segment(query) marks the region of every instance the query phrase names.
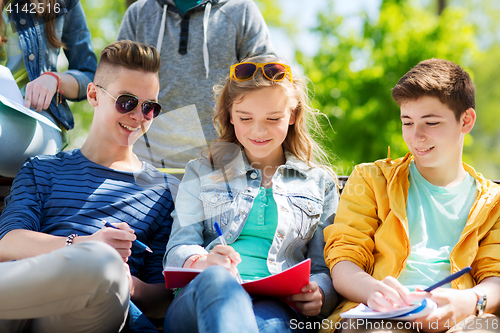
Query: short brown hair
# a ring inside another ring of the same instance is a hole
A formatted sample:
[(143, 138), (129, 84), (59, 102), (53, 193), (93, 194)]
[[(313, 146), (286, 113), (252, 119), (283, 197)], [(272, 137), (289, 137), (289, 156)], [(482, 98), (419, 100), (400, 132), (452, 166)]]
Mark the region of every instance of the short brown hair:
[(160, 56), (156, 48), (139, 42), (135, 42), (127, 40), (121, 40), (108, 45), (101, 52), (99, 63), (97, 67), (94, 82), (104, 86), (106, 86), (116, 75), (115, 71), (122, 67), (133, 70), (155, 73), (157, 74), (161, 66)]
[(432, 58), (419, 63), (403, 76), (392, 90), (392, 96), (399, 106), (409, 101), (413, 101), (425, 96), (431, 96), (438, 97), (442, 103), (446, 104), (450, 109), (454, 111), (456, 119), (459, 120), (462, 114), (469, 108), (475, 108), (475, 87), (468, 73), (458, 65), (451, 61)]

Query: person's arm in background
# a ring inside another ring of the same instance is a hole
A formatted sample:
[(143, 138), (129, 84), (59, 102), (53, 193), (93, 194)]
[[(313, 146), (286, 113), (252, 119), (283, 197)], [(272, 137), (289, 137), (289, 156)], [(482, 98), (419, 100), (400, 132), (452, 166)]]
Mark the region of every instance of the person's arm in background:
[[(266, 23), (257, 5), (252, 1), (245, 1), (244, 6), (246, 8), (234, 8), (234, 10), (244, 13), (241, 17), (242, 21), (236, 28), (238, 32), (237, 34), (236, 47), (238, 60), (240, 61), (251, 56), (271, 54), (276, 54), (272, 44), (268, 28)], [(236, 4), (241, 7), (241, 1)], [(224, 6), (226, 7), (232, 3), (229, 3)], [(225, 10), (231, 10), (229, 7)]]
[[(87, 25), (85, 15), (81, 3), (73, 0), (68, 5), (70, 9), (64, 18), (64, 24), (61, 39), (65, 46), (64, 50), (68, 63), (68, 70), (63, 73), (54, 73), (59, 77), (60, 83), (59, 90), (65, 98), (76, 101), (85, 100), (87, 85), (93, 80), (97, 64), (97, 59), (93, 50), (90, 32)], [(26, 87), (25, 100), (25, 105), (30, 105), (38, 111), (47, 109), (57, 91), (57, 79), (49, 75), (41, 75), (36, 79), (28, 83)]]

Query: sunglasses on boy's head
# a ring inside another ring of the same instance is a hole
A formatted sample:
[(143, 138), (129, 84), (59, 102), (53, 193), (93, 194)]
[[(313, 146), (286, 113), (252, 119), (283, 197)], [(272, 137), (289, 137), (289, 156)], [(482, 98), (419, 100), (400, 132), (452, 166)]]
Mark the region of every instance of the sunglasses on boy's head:
[(289, 66), (284, 64), (274, 62), (264, 63), (260, 63), (244, 62), (238, 64), (232, 65), (230, 69), (230, 79), (234, 79), (238, 81), (244, 81), (252, 79), (256, 74), (258, 69), (261, 68), (264, 76), (268, 79), (272, 81), (282, 81), (286, 77), (288, 72), (290, 81), (293, 83), (291, 70)]
[[(99, 85), (96, 86), (98, 87), (115, 100), (115, 109), (120, 113), (124, 114), (132, 111), (138, 106), (139, 102), (139, 98), (133, 95), (125, 94), (120, 95), (116, 98)], [(158, 116), (161, 112), (161, 107), (158, 103), (151, 101), (146, 100), (146, 101), (141, 103), (142, 108), (142, 112), (145, 119), (150, 120)]]

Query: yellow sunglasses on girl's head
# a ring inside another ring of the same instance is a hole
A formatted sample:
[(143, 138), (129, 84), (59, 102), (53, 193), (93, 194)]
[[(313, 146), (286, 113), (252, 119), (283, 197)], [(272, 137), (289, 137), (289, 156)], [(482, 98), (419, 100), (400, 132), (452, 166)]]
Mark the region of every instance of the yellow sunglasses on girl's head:
[(244, 62), (238, 64), (232, 65), (230, 69), (230, 79), (234, 79), (238, 81), (244, 81), (252, 79), (256, 74), (258, 69), (262, 68), (263, 75), (269, 80), (278, 82), (283, 80), (286, 76), (287, 72), (290, 80), (293, 84), (291, 69), (290, 66), (283, 64), (274, 62), (264, 63), (260, 63)]

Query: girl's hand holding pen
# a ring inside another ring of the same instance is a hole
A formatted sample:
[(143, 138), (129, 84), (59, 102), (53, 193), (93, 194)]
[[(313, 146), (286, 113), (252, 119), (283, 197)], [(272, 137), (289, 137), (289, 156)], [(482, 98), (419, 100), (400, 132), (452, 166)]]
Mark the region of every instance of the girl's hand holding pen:
[(239, 253), (234, 250), (231, 246), (223, 245), (217, 245), (205, 256), (201, 257), (197, 259), (194, 266), (192, 266), (192, 258), (197, 256), (192, 256), (191, 260), (187, 260), (184, 267), (189, 268), (193, 268), (200, 269), (204, 270), (210, 266), (217, 265), (221, 266), (227, 269), (236, 277), (237, 271), (237, 266), (241, 261)]
[(241, 261), (239, 253), (234, 250), (231, 246), (223, 245), (217, 245), (211, 250), (207, 256), (207, 267), (213, 265), (219, 265), (224, 267), (230, 271), (236, 277), (238, 273), (237, 266)]

